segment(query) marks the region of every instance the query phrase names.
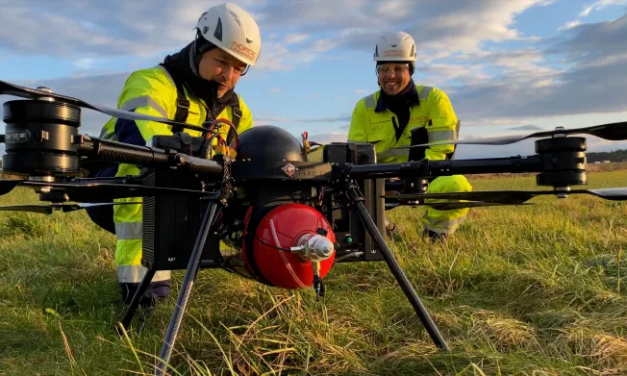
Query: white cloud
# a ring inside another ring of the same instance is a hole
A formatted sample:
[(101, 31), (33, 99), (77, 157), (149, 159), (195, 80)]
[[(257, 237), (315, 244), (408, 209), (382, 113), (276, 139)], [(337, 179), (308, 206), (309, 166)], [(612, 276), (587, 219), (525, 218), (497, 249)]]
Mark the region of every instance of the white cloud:
[(279, 88), (271, 88), (268, 90), (272, 93), (280, 93), (283, 91)]
[(307, 39), (310, 35), (305, 33), (294, 33), (287, 35), (285, 38), (285, 43), (292, 44), (299, 43)]
[(325, 52), (333, 49), (350, 50), (357, 50), (370, 53), (382, 32), (402, 27), (416, 38), (421, 61), (430, 61), (447, 57), (454, 53), (475, 51), (480, 50), (481, 42), (490, 41), (523, 40), (534, 37), (523, 35), (513, 27), (516, 15), (531, 7), (545, 5), (551, 2), (540, 0), (528, 0), (513, 2), (503, 2), (499, 0), (487, 0), (479, 3), (472, 0), (454, 0), (433, 2), (426, 5), (418, 2), (400, 1), (390, 1), (383, 3), (375, 3), (363, 0), (353, 0), (341, 2), (334, 0), (322, 0), (314, 2), (266, 2), (260, 8), (259, 13), (263, 15), (262, 26), (274, 31), (278, 26), (292, 28), (303, 34), (319, 32), (323, 23), (324, 39), (311, 39), (296, 55), (309, 52), (308, 57), (300, 61), (308, 62), (321, 56), (311, 52)]
[[(456, 51), (477, 51), (481, 42), (488, 40), (497, 41), (524, 38), (513, 26), (514, 16), (530, 7), (543, 4), (543, 0), (527, 0), (515, 2), (488, 0), (478, 3), (472, 0), (449, 0), (426, 4), (397, 0), (379, 3), (362, 0), (322, 0), (314, 2), (304, 1), (266, 1), (240, 0), (235, 2), (255, 15), (264, 36), (263, 48), (257, 70), (287, 70), (328, 56), (329, 51), (341, 48), (371, 52), (381, 32), (404, 24), (407, 31), (416, 36), (422, 56), (427, 60), (445, 57)], [(160, 57), (181, 48), (193, 39), (195, 25), (200, 14), (209, 7), (223, 0), (200, 2), (185, 0), (175, 7), (155, 6), (149, 1), (109, 2), (86, 0), (76, 3), (71, 0), (33, 0), (26, 4), (6, 2), (0, 15), (0, 43), (10, 50), (23, 54), (43, 53), (62, 58), (80, 59), (128, 55)], [(285, 43), (272, 40), (272, 36), (285, 35), (285, 28), (291, 30), (283, 39)], [(324, 32), (324, 38), (316, 39), (312, 33)], [(47, 37), (41, 39), (42, 29)]]
[(585, 17), (589, 15), (592, 11), (597, 11), (607, 7), (610, 6), (627, 4), (627, 0), (597, 0), (592, 4), (586, 7), (579, 15), (581, 17)]
[(403, 13), (407, 6), (407, 1), (401, 0), (389, 0), (381, 3), (376, 7), (377, 14), (386, 16), (390, 19), (399, 18), (403, 18)]
[(557, 29), (560, 30), (567, 30), (576, 27), (581, 24), (581, 21), (577, 20), (573, 20), (566, 23), (562, 26)]
[(458, 80), (463, 82), (464, 84), (477, 83), (489, 80), (491, 77), (483, 72), (483, 67), (480, 65), (469, 65), (469, 66), (450, 64), (429, 64), (424, 66), (417, 66), (417, 70), (420, 75), (426, 75), (427, 77), (428, 84), (436, 86), (440, 86), (449, 81), (454, 81)]
[(89, 69), (93, 67), (95, 65), (96, 59), (88, 57), (84, 57), (86, 58), (81, 58), (77, 60), (74, 64), (77, 68), (84, 69)]
[(585, 7), (583, 11), (579, 14), (577, 19), (567, 22), (557, 30), (566, 30), (574, 28), (582, 24), (581, 19), (586, 17), (594, 11), (597, 11), (610, 6), (624, 5), (627, 4), (627, 0), (597, 0), (592, 4)]
[(255, 70), (268, 71), (279, 71), (290, 70), (294, 68), (293, 61), (288, 64), (284, 60), (289, 56), (290, 52), (286, 47), (281, 44), (272, 42), (264, 43), (262, 52), (254, 68)]
[(328, 51), (338, 46), (339, 45), (338, 41), (336, 41), (329, 39), (320, 39), (322, 40), (317, 40), (314, 42), (312, 44), (309, 48), (317, 52), (323, 52)]

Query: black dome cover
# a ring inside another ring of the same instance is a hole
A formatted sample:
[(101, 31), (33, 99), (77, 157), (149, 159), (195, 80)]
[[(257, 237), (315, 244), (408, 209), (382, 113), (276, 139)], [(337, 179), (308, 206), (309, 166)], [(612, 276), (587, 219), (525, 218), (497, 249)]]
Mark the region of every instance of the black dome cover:
[(298, 140), (292, 134), (281, 128), (269, 125), (262, 126), (254, 126), (239, 135), (239, 142), (236, 150), (237, 154), (236, 160), (248, 159), (255, 160), (261, 159), (287, 161), (304, 161), (302, 148)]

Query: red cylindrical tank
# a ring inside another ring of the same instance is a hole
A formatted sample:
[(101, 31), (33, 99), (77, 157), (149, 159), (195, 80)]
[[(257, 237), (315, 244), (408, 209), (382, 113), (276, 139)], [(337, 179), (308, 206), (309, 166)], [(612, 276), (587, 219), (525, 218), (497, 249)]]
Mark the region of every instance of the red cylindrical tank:
[[(254, 231), (256, 237), (252, 240), (253, 248), (252, 252), (246, 248), (252, 242), (244, 241), (242, 245), (242, 255), (250, 271), (261, 281), (269, 285), (290, 289), (308, 288), (313, 285), (314, 275), (312, 261), (303, 259), (300, 254), (287, 251), (290, 247), (299, 246), (298, 242), (306, 235), (312, 234), (317, 235), (322, 234), (334, 244), (336, 239), (330, 224), (324, 216), (314, 208), (303, 204), (293, 203), (277, 206), (266, 213), (255, 228), (249, 228), (250, 231)], [(335, 250), (329, 258), (320, 261), (320, 268), (319, 275), (322, 279), (331, 269), (335, 258)], [(249, 225), (252, 210), (248, 211), (245, 222)]]

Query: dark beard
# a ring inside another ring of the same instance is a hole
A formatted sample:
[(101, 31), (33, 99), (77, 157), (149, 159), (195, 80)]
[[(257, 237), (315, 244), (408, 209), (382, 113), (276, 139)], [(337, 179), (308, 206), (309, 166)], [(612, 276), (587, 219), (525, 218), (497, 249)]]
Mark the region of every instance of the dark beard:
[(386, 94), (382, 89), (381, 91), (381, 95), (384, 101), (390, 110), (398, 115), (399, 112), (407, 112), (408, 117), (409, 110), (408, 108), (412, 101), (412, 92), (415, 84), (412, 78), (409, 82), (397, 95), (390, 95)]
[(214, 120), (223, 111), (226, 106), (234, 101), (238, 100), (232, 88), (226, 92), (221, 98), (217, 98), (217, 92), (220, 85), (218, 82), (201, 78), (198, 73), (198, 65), (199, 59), (196, 58), (196, 54), (194, 49), (196, 43), (192, 42), (178, 52), (165, 58), (163, 64), (171, 74), (182, 81), (187, 89), (195, 96), (204, 101), (207, 106), (207, 116)]

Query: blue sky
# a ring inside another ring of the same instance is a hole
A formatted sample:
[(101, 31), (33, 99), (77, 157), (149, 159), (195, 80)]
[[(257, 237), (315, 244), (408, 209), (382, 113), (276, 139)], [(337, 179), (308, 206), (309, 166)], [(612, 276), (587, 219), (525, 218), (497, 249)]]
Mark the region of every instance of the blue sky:
[[(240, 80), (236, 89), (251, 108), (257, 125), (271, 124), (283, 127), (296, 135), (308, 130), (311, 139), (323, 142), (345, 140), (351, 113), (358, 99), (377, 90), (372, 52), (379, 35), (385, 31), (402, 30), (413, 34), (419, 49), (415, 82), (436, 86), (447, 92), (462, 123), (461, 139), (523, 132), (519, 127), (549, 129), (559, 125), (569, 128), (627, 120), (627, 4), (627, 0), (393, 0), (385, 1), (346, 0), (342, 2), (327, 0), (232, 0), (237, 4), (250, 11), (258, 21), (262, 32), (262, 51), (259, 64)], [(155, 65), (167, 55), (184, 47), (194, 36), (193, 28), (200, 14), (210, 6), (223, 1), (123, 0), (0, 0), (0, 79), (29, 86), (45, 85), (62, 94), (76, 96), (94, 103), (113, 107), (127, 75), (134, 70)], [(457, 158), (533, 154), (533, 140), (505, 147), (460, 146)], [(96, 135), (108, 117), (85, 110), (82, 132)], [(588, 138), (589, 151), (625, 148), (627, 144)], [(14, 98), (3, 96), (1, 102)]]

